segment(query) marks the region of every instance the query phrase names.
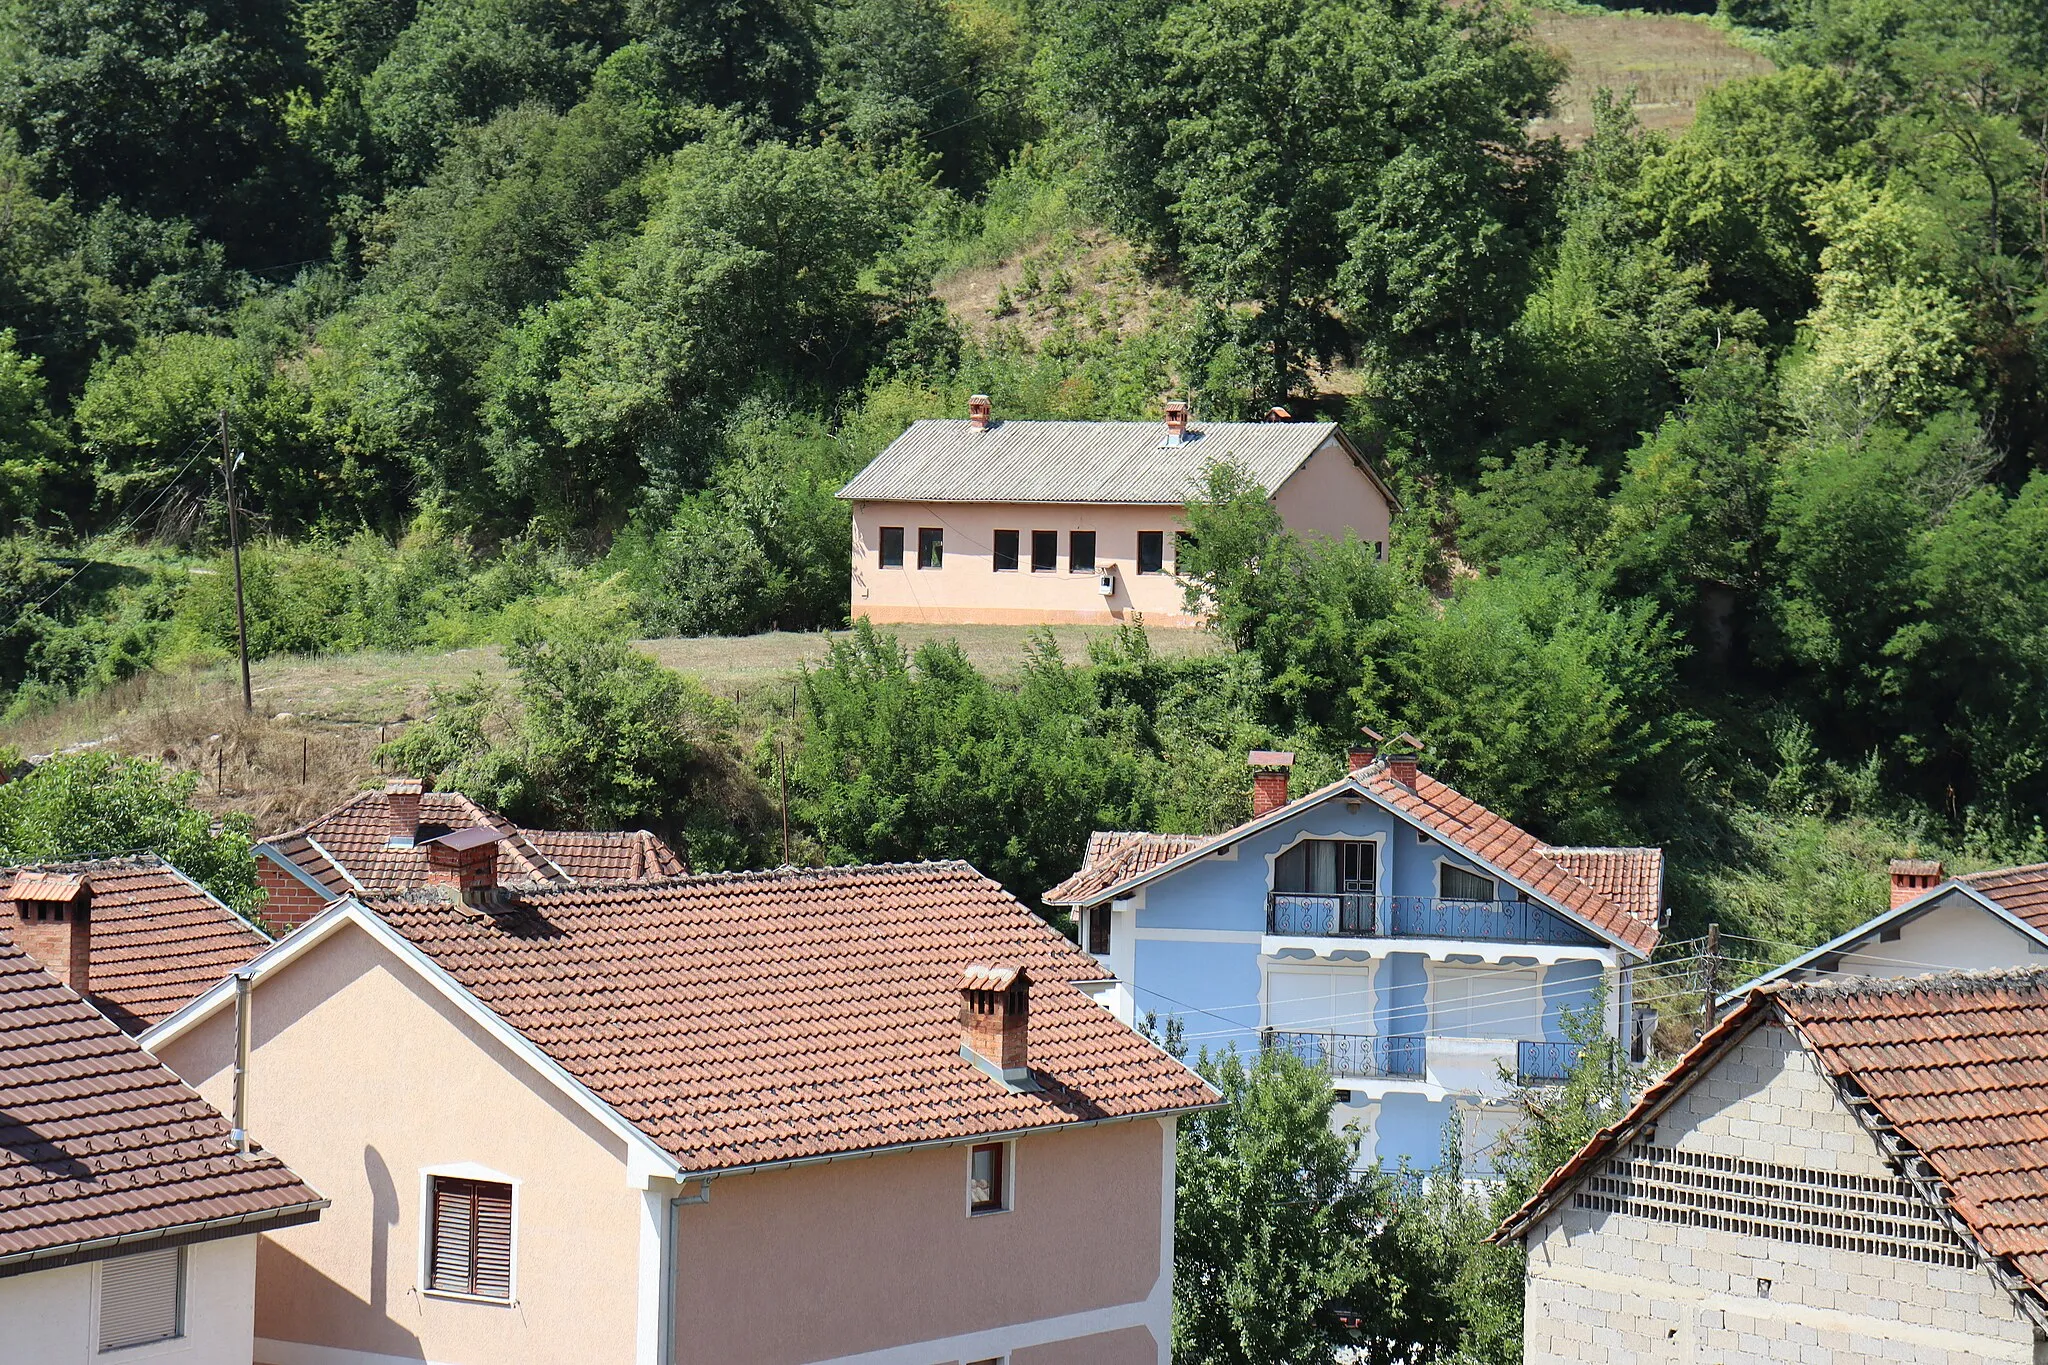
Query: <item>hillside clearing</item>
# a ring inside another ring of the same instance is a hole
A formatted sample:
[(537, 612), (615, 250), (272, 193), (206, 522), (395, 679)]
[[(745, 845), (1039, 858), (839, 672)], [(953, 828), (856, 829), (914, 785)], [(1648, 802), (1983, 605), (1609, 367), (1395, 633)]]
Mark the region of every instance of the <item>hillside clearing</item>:
[(1729, 80), (1769, 73), (1776, 67), (1768, 58), (1740, 46), (1732, 35), (1700, 18), (1626, 13), (1568, 12), (1538, 9), (1532, 12), (1534, 38), (1565, 55), (1571, 71), (1558, 97), (1556, 114), (1533, 125), (1537, 134), (1558, 134), (1568, 145), (1583, 142), (1592, 132), (1593, 97), (1602, 87), (1618, 94), (1634, 90), (1636, 115), (1646, 127), (1676, 135), (1692, 124), (1702, 97)]

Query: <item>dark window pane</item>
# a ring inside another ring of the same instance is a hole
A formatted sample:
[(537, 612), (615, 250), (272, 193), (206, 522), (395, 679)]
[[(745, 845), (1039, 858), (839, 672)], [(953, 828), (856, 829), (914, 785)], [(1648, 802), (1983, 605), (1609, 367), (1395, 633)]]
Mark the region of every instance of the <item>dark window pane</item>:
[(1004, 1146), (999, 1143), (978, 1145), (972, 1149), (970, 1176), (970, 1208), (973, 1213), (1003, 1210), (1004, 1176)]
[(1049, 530), (1033, 530), (1031, 545), (1032, 560), (1031, 565), (1033, 572), (1053, 572), (1057, 566), (1057, 533)]
[(1163, 551), (1164, 533), (1160, 531), (1139, 531), (1137, 539), (1137, 572), (1141, 574), (1158, 574), (1163, 572)]
[(1108, 956), (1110, 949), (1111, 909), (1107, 904), (1089, 909), (1088, 951), (1098, 956)]
[(905, 542), (905, 533), (902, 527), (885, 526), (880, 528), (880, 565), (884, 568), (903, 568)]
[(994, 531), (993, 548), (993, 567), (996, 572), (1014, 571), (1018, 568), (1019, 548), (1019, 532), (1015, 530), (999, 530)]
[(1073, 531), (1069, 537), (1069, 567), (1072, 572), (1093, 572), (1096, 567), (1096, 533), (1092, 531)]
[(1495, 896), (1495, 884), (1492, 880), (1443, 863), (1440, 868), (1440, 895), (1446, 899), (1467, 900), (1492, 900)]
[(918, 564), (921, 569), (937, 569), (942, 567), (943, 559), (943, 535), (942, 528), (918, 528)]

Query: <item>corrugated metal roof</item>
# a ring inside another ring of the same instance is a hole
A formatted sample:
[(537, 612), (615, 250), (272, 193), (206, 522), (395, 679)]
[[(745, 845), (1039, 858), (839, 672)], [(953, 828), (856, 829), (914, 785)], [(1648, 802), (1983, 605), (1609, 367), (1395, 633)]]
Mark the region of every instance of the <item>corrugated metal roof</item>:
[(1224, 461), (1242, 467), (1271, 493), (1294, 472), (1337, 430), (1333, 423), (1202, 423), (1192, 425), (1182, 444), (1167, 446), (1163, 423), (1002, 420), (977, 433), (965, 419), (918, 420), (838, 493), (847, 500), (1181, 505), (1200, 492), (1210, 465)]

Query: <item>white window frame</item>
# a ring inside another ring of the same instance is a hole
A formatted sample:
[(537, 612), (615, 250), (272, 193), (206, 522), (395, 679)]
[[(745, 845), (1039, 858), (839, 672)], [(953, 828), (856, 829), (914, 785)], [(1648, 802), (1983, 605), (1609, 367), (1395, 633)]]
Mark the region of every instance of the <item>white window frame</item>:
[[(177, 1304), (177, 1329), (174, 1335), (123, 1347), (106, 1348), (100, 1345), (102, 1328), (101, 1314), (105, 1291), (103, 1279), (106, 1266), (121, 1257), (110, 1257), (94, 1263), (90, 1308), (92, 1359), (124, 1362), (149, 1359), (170, 1352), (182, 1352), (190, 1348), (191, 1324), (190, 1320), (192, 1268), (191, 1244), (176, 1246), (178, 1269)], [(163, 1249), (144, 1246), (130, 1254), (140, 1254)]]
[(1474, 900), (1469, 902), (1476, 904), (1499, 904), (1511, 898), (1502, 895), (1503, 879), (1492, 872), (1476, 870), (1455, 859), (1439, 855), (1433, 861), (1436, 871), (1434, 882), (1436, 898), (1440, 900), (1463, 900), (1467, 898), (1446, 897), (1443, 892), (1443, 869), (1447, 867), (1460, 873), (1482, 879), (1490, 883), (1493, 888), (1493, 896), (1484, 901)]
[[(1373, 894), (1377, 896), (1389, 896), (1392, 883), (1388, 835), (1384, 832), (1355, 835), (1348, 833), (1302, 829), (1287, 843), (1266, 856), (1266, 891), (1275, 894), (1291, 894), (1275, 892), (1278, 860), (1301, 843), (1313, 840), (1371, 844), (1375, 846), (1374, 860), (1378, 888)], [(1295, 893), (1300, 894), (1336, 894), (1332, 893)]]
[[(518, 1178), (473, 1162), (456, 1162), (423, 1167), (420, 1171), (420, 1229), (418, 1238), (417, 1287), (423, 1296), (450, 1301), (512, 1308), (519, 1304), (519, 1275), (521, 1227), (521, 1182)], [(509, 1292), (506, 1298), (467, 1294), (431, 1288), (434, 1217), (433, 1183), (436, 1178), (458, 1179), (498, 1183), (509, 1186), (512, 1198)]]
[[(963, 1204), (967, 1216), (972, 1219), (998, 1216), (1012, 1212), (1015, 1207), (1016, 1170), (1017, 1164), (1015, 1139), (994, 1141), (978, 1141), (967, 1144), (965, 1150), (965, 1172), (963, 1182)], [(1003, 1148), (1002, 1195), (1002, 1207), (993, 1209), (975, 1210), (973, 1196), (973, 1152), (983, 1146), (998, 1146)]]

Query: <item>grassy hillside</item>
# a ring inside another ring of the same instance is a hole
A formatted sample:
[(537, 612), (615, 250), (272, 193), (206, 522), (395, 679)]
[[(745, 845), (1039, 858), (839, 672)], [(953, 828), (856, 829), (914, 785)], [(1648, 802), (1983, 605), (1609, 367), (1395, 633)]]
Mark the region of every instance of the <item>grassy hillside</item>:
[(1593, 97), (1601, 89), (1635, 92), (1635, 110), (1643, 126), (1674, 135), (1692, 124), (1701, 98), (1729, 80), (1771, 72), (1776, 66), (1767, 58), (1738, 44), (1732, 35), (1701, 17), (1601, 11), (1589, 7), (1571, 12), (1537, 8), (1532, 14), (1534, 36), (1567, 59), (1570, 71), (1553, 116), (1537, 123), (1538, 132), (1557, 134), (1574, 146), (1591, 134)]

